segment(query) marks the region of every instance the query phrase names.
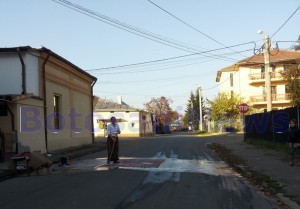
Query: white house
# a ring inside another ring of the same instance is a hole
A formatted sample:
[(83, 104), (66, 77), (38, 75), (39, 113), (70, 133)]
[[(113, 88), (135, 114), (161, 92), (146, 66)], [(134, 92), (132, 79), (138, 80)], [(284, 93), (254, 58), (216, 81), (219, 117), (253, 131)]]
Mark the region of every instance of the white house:
[(94, 97), (94, 128), (96, 140), (98, 136), (100, 138), (106, 136), (106, 127), (109, 122), (112, 116), (116, 117), (121, 130), (121, 134), (120, 137), (137, 137), (153, 135), (153, 119), (151, 114), (145, 111), (134, 108), (131, 107), (122, 101), (122, 97), (118, 97), (118, 104), (110, 100), (103, 99), (98, 97)]

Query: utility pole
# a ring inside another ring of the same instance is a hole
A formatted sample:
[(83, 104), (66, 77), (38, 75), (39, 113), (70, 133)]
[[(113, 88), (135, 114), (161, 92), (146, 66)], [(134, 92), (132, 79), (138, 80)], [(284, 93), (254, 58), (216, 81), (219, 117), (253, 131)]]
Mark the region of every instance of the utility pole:
[(203, 127), (202, 123), (203, 125), (202, 116), (202, 97), (201, 88), (199, 85), (199, 118), (200, 116), (199, 121), (199, 131), (203, 131)]
[(272, 98), (271, 85), (271, 81), (270, 58), (270, 53), (269, 49), (270, 49), (269, 37), (267, 34), (264, 39), (265, 45), (264, 55), (265, 73), (265, 88), (266, 94), (267, 110), (268, 112), (272, 110)]

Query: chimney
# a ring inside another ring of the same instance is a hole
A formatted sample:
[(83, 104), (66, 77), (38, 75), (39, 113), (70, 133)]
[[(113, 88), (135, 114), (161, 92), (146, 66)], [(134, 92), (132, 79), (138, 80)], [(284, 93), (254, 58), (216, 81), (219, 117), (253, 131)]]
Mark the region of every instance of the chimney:
[(122, 96), (118, 96), (118, 104), (122, 105)]

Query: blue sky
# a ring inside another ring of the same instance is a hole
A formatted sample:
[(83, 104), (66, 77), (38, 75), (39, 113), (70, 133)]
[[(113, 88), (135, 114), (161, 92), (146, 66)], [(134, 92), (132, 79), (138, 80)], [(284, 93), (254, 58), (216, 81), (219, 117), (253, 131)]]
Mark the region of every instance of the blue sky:
[[(154, 97), (165, 96), (173, 101), (171, 105), (173, 109), (183, 113), (190, 95), (200, 84), (204, 98), (213, 99), (218, 95), (218, 87), (215, 81), (217, 71), (240, 60), (253, 55), (254, 41), (257, 48), (262, 46), (262, 36), (256, 33), (260, 29), (271, 36), (280, 29), (271, 39), (273, 46), (277, 41), (280, 49), (289, 49), (293, 43), (280, 41), (296, 41), (299, 35), (300, 10), (290, 17), (300, 5), (300, 0), (254, 0), (250, 1), (230, 0), (150, 0), (171, 14), (165, 12), (146, 0), (83, 0), (68, 0), (71, 2), (110, 18), (156, 35), (162, 43), (129, 32), (113, 26), (62, 5), (52, 0), (12, 0), (8, 1), (0, 1), (0, 23), (1, 27), (0, 40), (0, 47), (12, 47), (28, 45), (34, 47), (45, 46), (99, 79), (94, 89), (95, 95), (116, 101), (118, 96), (122, 96), (124, 102), (134, 107), (140, 108)], [(141, 65), (133, 65), (126, 67), (108, 68), (158, 60), (168, 59), (160, 62), (152, 62)], [(223, 49), (221, 48), (243, 44), (237, 47)], [(174, 59), (169, 59), (179, 56), (185, 57)], [(168, 39), (169, 44), (162, 40)], [(192, 56), (193, 53), (201, 53)]]

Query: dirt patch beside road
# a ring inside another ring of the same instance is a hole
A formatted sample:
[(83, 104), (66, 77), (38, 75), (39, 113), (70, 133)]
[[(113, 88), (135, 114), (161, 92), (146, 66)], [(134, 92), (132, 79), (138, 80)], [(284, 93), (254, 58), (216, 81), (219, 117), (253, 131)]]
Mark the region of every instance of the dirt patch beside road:
[(207, 146), (215, 152), (216, 152), (219, 157), (231, 167), (234, 171), (238, 173), (245, 178), (260, 191), (264, 193), (267, 196), (271, 198), (276, 201), (279, 206), (283, 209), (288, 209), (289, 207), (276, 195), (280, 193), (285, 194), (285, 191), (283, 187), (277, 181), (270, 177), (260, 172), (254, 170), (250, 167), (247, 165), (246, 161), (239, 156), (234, 154), (231, 150), (222, 145), (215, 143), (211, 143), (207, 145)]

